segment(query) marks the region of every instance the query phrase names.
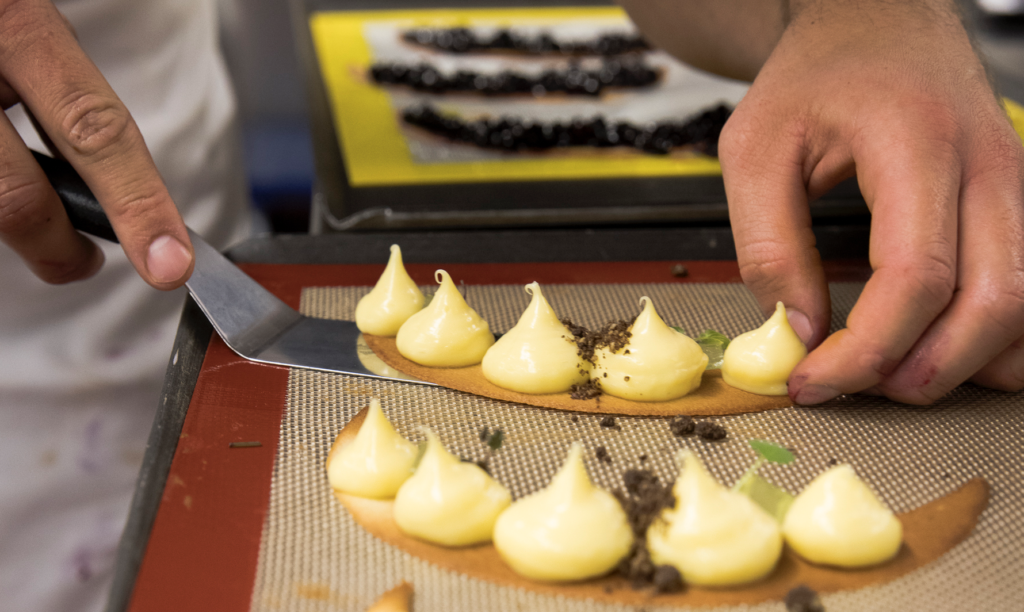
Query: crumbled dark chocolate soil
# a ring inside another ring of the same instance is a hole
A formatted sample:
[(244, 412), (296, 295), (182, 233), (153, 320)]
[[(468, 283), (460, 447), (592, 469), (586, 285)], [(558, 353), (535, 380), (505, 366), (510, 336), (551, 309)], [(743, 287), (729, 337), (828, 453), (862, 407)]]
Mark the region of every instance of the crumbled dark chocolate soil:
[(612, 458), (604, 446), (598, 446), (595, 450), (595, 455), (597, 459), (601, 462), (609, 464), (613, 463), (612, 462)]
[(614, 56), (629, 53), (649, 51), (651, 47), (643, 38), (635, 34), (605, 33), (589, 39), (571, 40), (558, 40), (548, 32), (532, 33), (522, 32), (506, 28), (501, 28), (492, 33), (483, 34), (464, 27), (448, 28), (413, 28), (402, 33), (402, 39), (408, 43), (447, 53), (457, 54), (487, 52), (497, 52), (533, 55), (585, 55)]
[(693, 434), (696, 426), (695, 422), (691, 417), (684, 415), (680, 415), (672, 418), (669, 422), (669, 427), (673, 435), (679, 437), (687, 436)]
[(490, 436), (490, 432), (488, 427), (482, 427), (479, 434), (480, 441), (486, 443)]
[(681, 591), (684, 587), (683, 579), (679, 571), (674, 567), (670, 565), (660, 565), (654, 570), (653, 581), (655, 589), (658, 593), (673, 593)]
[[(598, 398), (602, 393), (600, 385), (597, 380), (588, 380), (587, 382), (575, 384), (571, 386), (569, 391), (571, 399), (582, 400), (588, 400)], [(572, 421), (576, 422), (578, 418), (574, 416)]]
[(825, 609), (817, 593), (813, 590), (805, 585), (799, 585), (789, 591), (785, 597), (784, 602), (786, 606), (787, 612), (825, 612)]
[(695, 433), (701, 438), (708, 441), (718, 441), (726, 438), (727, 432), (723, 426), (717, 423), (710, 421), (701, 421), (695, 424)]
[(583, 326), (574, 324), (570, 319), (564, 318), (560, 320), (567, 328), (573, 336), (578, 348), (578, 356), (587, 361), (593, 363), (594, 355), (597, 349), (606, 347), (613, 352), (617, 351), (626, 345), (631, 335), (629, 329), (633, 321), (620, 320), (608, 323), (597, 331), (590, 330)]
[(661, 514), (662, 510), (675, 504), (675, 499), (670, 486), (663, 486), (656, 475), (648, 469), (628, 469), (623, 475), (625, 491), (618, 489), (613, 492), (625, 511), (635, 538), (629, 554), (619, 564), (616, 571), (630, 581), (634, 589), (643, 589), (652, 586), (657, 570), (650, 558), (646, 545), (646, 533), (652, 522)]
[(573, 423), (577, 423), (579, 420), (579, 419), (578, 415), (573, 415), (571, 416), (571, 420)]
[(611, 416), (604, 416), (600, 421), (600, 426), (604, 428), (617, 429), (617, 430), (622, 428), (616, 423), (615, 417)]

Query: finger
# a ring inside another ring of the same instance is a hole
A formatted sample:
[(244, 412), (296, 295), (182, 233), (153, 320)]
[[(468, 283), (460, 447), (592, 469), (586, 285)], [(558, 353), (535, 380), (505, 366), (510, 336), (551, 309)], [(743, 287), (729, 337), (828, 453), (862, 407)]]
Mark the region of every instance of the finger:
[(790, 379), (790, 396), (800, 404), (815, 404), (843, 393), (854, 393), (876, 385), (892, 372), (951, 299), (956, 278), (957, 208), (960, 163), (950, 147), (914, 136), (912, 130), (899, 131), (895, 125), (887, 125), (891, 135), (874, 134), (853, 145), (861, 189), (872, 211), (869, 258), (874, 272), (849, 315), (844, 329), (832, 335), (793, 370)]
[[(1019, 353), (1009, 346), (1024, 335), (1024, 221), (1024, 174), (1024, 152), (1017, 137), (1007, 126), (995, 146), (986, 147), (988, 156), (965, 169), (961, 211), (959, 283), (954, 300), (917, 343), (910, 354), (879, 388), (890, 397), (908, 403), (931, 403), (991, 363), (992, 367), (982, 377), (1008, 371), (1020, 365), (1012, 362)], [(984, 130), (980, 133), (999, 133), (998, 129)]]
[(972, 382), (987, 387), (1000, 390), (1016, 392), (1024, 389), (1024, 336), (1014, 342), (970, 378)]
[(102, 251), (72, 227), (55, 192), (5, 114), (0, 113), (0, 188), (0, 240), (12, 248), (38, 277), (48, 283), (59, 284), (90, 277), (99, 270), (103, 262)]
[[(156, 288), (170, 289), (181, 285), (190, 275), (193, 263), (192, 248), (184, 225), (158, 173), (137, 126), (128, 111), (78, 45), (56, 9), (46, 0), (21, 0), (9, 3), (0, 27), (0, 65), (8, 82), (35, 116), (58, 150), (78, 171), (104, 208), (127, 256), (144, 279)], [(46, 79), (40, 79), (40, 71), (45, 71)]]
[(765, 313), (773, 311), (777, 302), (782, 301), (787, 308), (791, 325), (808, 347), (815, 347), (827, 334), (830, 321), (830, 300), (819, 254), (816, 248), (803, 177), (801, 149), (798, 143), (787, 141), (746, 122), (741, 115), (734, 114), (723, 130), (719, 152), (741, 276)]

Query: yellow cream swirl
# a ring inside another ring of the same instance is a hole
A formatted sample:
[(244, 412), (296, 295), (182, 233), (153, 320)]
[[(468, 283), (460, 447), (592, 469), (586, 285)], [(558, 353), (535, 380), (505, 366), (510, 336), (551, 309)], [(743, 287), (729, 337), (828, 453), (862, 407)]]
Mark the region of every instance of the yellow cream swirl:
[(397, 493), (394, 506), (394, 518), (400, 529), (407, 534), (434, 543), (453, 547), (471, 545), (490, 541), (497, 516), (512, 502), (509, 491), (476, 464), (464, 462), (447, 451), (436, 435), (431, 430), (426, 430), (427, 448), (413, 476), (404, 483)]
[(902, 525), (890, 510), (881, 503), (866, 484), (859, 479), (851, 466), (844, 464), (832, 468), (816, 478), (795, 498), (784, 519), (782, 529), (787, 543), (801, 556), (814, 563), (850, 568), (864, 567), (884, 562), (896, 555), (902, 543)]
[(333, 448), (327, 460), (328, 483), (336, 490), (361, 497), (372, 498), (392, 498), (404, 482), (412, 475), (417, 455), (417, 446), (399, 435), (383, 413), (379, 399), (372, 398), (364, 420), (354, 439), (350, 443)]
[(572, 385), (585, 382), (589, 379), (589, 363), (581, 359), (571, 333), (559, 319), (544, 296), (538, 283), (534, 282), (525, 286), (525, 291), (532, 296), (531, 302), (520, 318), (517, 324), (489, 348), (482, 361), (482, 372), (486, 379), (498, 386), (523, 393), (546, 394), (568, 391)]
[(611, 395), (625, 399), (639, 401), (665, 401), (679, 398), (698, 388), (709, 359), (694, 340), (668, 326), (657, 313), (650, 298), (645, 296), (640, 299), (643, 310), (630, 327), (631, 337), (626, 345), (613, 353), (607, 348), (598, 349), (595, 354), (592, 378), (599, 382), (603, 391)]
[(701, 586), (729, 586), (751, 582), (766, 576), (775, 566), (782, 550), (782, 537), (776, 520), (742, 494), (726, 489), (713, 478), (690, 450), (680, 452), (682, 471), (674, 486), (675, 506), (664, 511), (647, 531), (647, 544), (653, 563), (673, 565), (688, 583)]
[(404, 268), (400, 247), (396, 244), (391, 246), (388, 264), (373, 289), (358, 302), (355, 313), (355, 322), (361, 332), (384, 337), (394, 337), (404, 322), (412, 315), (422, 309), (425, 299), (422, 293)]
[(499, 516), (494, 531), (494, 544), (500, 555), (513, 570), (527, 578), (544, 581), (573, 581), (599, 576), (609, 572), (629, 551), (634, 538), (625, 513), (616, 499), (609, 493), (592, 485), (582, 459), (582, 448), (578, 443), (573, 445), (564, 464), (547, 488), (515, 502)]
[(421, 365), (436, 367), (462, 367), (480, 363), (487, 350), (495, 341), (488, 324), (467, 304), (447, 272), (439, 269), (434, 275), (440, 285), (427, 307), (412, 315), (399, 329), (396, 340), (397, 350), (406, 358)]
[(724, 382), (736, 388), (760, 395), (786, 395), (789, 375), (796, 366), (807, 354), (806, 347), (789, 324), (785, 307), (782, 302), (778, 302), (775, 313), (759, 328), (740, 335), (730, 342), (724, 354), (721, 369)]

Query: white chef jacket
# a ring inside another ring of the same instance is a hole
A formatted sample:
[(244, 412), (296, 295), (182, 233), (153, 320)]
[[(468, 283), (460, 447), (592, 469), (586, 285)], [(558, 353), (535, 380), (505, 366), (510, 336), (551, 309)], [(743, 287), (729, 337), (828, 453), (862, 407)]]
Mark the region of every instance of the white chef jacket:
[[(95, 278), (65, 286), (48, 286), (33, 276), (12, 251), (0, 243), (0, 608), (9, 612), (99, 611), (106, 602), (116, 549), (156, 406), (185, 292), (163, 293), (149, 287), (136, 274), (117, 245), (103, 243), (107, 263)], [(130, 110), (187, 225), (221, 248), (248, 234), (248, 209), (237, 134), (235, 101), (218, 45), (215, 0), (69, 0), (55, 2), (75, 28), (81, 44)], [(18, 107), (8, 112), (30, 146), (45, 151)]]

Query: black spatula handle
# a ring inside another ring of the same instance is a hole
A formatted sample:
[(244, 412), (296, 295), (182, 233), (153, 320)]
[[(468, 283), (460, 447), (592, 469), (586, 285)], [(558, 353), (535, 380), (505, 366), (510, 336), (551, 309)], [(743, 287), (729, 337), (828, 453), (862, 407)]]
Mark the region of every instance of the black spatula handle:
[(118, 239), (104, 211), (90, 189), (71, 165), (67, 162), (33, 151), (33, 155), (60, 198), (73, 226), (82, 232), (117, 243)]

